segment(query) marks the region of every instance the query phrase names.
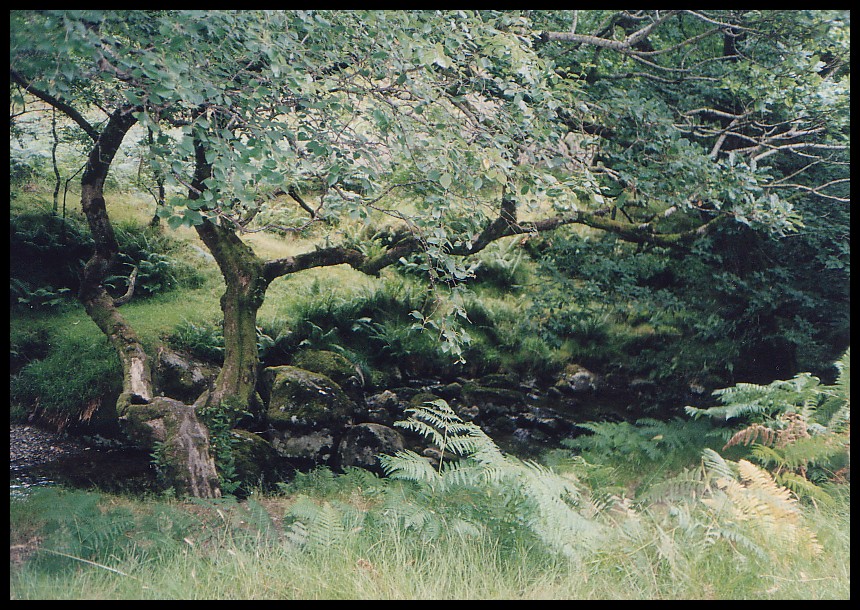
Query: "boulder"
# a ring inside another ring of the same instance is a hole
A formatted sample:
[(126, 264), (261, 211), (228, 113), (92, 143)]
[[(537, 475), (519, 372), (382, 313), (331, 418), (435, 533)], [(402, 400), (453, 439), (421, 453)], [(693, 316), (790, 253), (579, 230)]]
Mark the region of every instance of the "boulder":
[(564, 393), (573, 394), (585, 393), (596, 389), (598, 380), (596, 375), (581, 365), (575, 364), (568, 364), (558, 378), (554, 386), (558, 390)]
[(162, 347), (158, 352), (155, 363), (154, 372), (154, 381), (157, 394), (177, 399), (189, 404), (193, 403), (201, 394), (209, 389), (219, 373), (219, 368), (213, 365), (207, 364), (181, 353)]
[(279, 469), (280, 456), (272, 444), (259, 435), (243, 429), (233, 429), (231, 433), (232, 439), (231, 447), (233, 451), (234, 465), (238, 478), (247, 486), (253, 486), (257, 484), (271, 484), (281, 479)]
[(336, 443), (335, 435), (329, 429), (309, 430), (311, 431), (280, 430), (269, 428), (267, 435), (272, 446), (279, 456), (285, 459), (294, 468), (305, 468), (320, 465), (329, 465), (333, 456)]
[(261, 376), (268, 401), (266, 412), (266, 418), (269, 425), (275, 429), (307, 432), (324, 428), (338, 429), (350, 424), (356, 411), (356, 407), (339, 385), (327, 376), (292, 366), (281, 366), (266, 368)]
[(365, 399), (366, 411), (366, 417), (370, 422), (387, 425), (393, 424), (396, 418), (402, 415), (403, 407), (399, 398), (395, 393), (389, 390), (385, 390), (379, 393), (369, 396)]
[(521, 404), (525, 401), (525, 396), (521, 391), (506, 388), (496, 387), (489, 387), (470, 382), (466, 382), (462, 388), (463, 402), (473, 405), (477, 405), (485, 409), (488, 405), (501, 406), (509, 406)]
[(415, 393), (409, 401), (409, 406), (413, 408), (424, 406), (426, 403), (435, 401), (440, 400), (439, 396), (433, 393), (420, 391), (422, 392)]
[(298, 352), (293, 356), (291, 364), (296, 367), (326, 376), (334, 381), (349, 395), (355, 399), (360, 395), (365, 383), (364, 377), (359, 367), (354, 364), (342, 355), (332, 351), (304, 349)]
[(342, 438), (337, 451), (337, 461), (340, 468), (353, 467), (359, 467), (383, 474), (378, 458), (379, 454), (393, 454), (404, 449), (404, 442), (400, 433), (392, 428), (383, 425), (372, 423), (362, 423), (351, 427)]

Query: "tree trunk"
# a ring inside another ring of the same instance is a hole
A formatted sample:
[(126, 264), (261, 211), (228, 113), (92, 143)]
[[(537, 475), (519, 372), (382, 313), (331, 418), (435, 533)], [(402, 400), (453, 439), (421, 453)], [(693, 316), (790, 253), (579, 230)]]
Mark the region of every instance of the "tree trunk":
[[(256, 410), (256, 385), (259, 361), (256, 337), (256, 325), (257, 313), (262, 304), (270, 280), (264, 272), (264, 262), (236, 234), (232, 227), (226, 227), (209, 218), (204, 218), (203, 222), (195, 227), (201, 239), (209, 249), (220, 269), (226, 285), (225, 293), (221, 298), (221, 306), (224, 316), (224, 329), (225, 349), (223, 365), (213, 389), (196, 401), (210, 407), (217, 407), (225, 404), (251, 411)], [(188, 199), (197, 200), (206, 189), (206, 180), (211, 176), (212, 166), (206, 159), (206, 146), (199, 138), (195, 143), (195, 171)], [(224, 116), (216, 115), (215, 120), (220, 124), (226, 120)]]
[(259, 361), (257, 345), (256, 328), (257, 313), (263, 303), (268, 281), (263, 273), (264, 263), (234, 232), (206, 219), (197, 229), (199, 235), (209, 249), (220, 268), (226, 284), (225, 292), (221, 298), (221, 306), (224, 316), (225, 353), (222, 367), (213, 389), (204, 401), (209, 407), (227, 403), (251, 411), (257, 407), (256, 388)]
[(118, 406), (121, 416), (128, 405), (150, 402), (153, 392), (149, 360), (135, 332), (120, 313), (112, 298), (102, 284), (119, 249), (111, 223), (107, 214), (104, 196), (104, 183), (111, 163), (125, 135), (136, 121), (130, 113), (116, 111), (110, 118), (91, 151), (81, 182), (81, 201), (95, 244), (95, 251), (82, 272), (79, 298), (88, 314), (105, 334), (118, 354), (123, 370), (123, 391)]
[(220, 493), (215, 465), (209, 451), (208, 431), (198, 420), (193, 408), (167, 399), (154, 397), (150, 361), (137, 335), (119, 311), (117, 304), (102, 284), (119, 249), (107, 211), (104, 196), (104, 184), (111, 163), (125, 135), (136, 121), (130, 112), (118, 110), (110, 118), (91, 151), (81, 182), (81, 201), (95, 244), (95, 252), (83, 269), (79, 298), (88, 314), (105, 334), (119, 357), (123, 371), (123, 391), (117, 403), (117, 411), (139, 444), (152, 451), (158, 442), (166, 449), (170, 482), (179, 492), (201, 497), (218, 497)]

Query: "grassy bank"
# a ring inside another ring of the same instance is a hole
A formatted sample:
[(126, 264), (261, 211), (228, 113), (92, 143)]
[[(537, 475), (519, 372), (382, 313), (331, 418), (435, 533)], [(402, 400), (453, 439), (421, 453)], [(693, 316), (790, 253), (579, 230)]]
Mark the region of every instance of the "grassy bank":
[[(850, 595), (850, 498), (846, 492), (830, 508), (805, 507), (803, 520), (823, 549), (815, 557), (774, 538), (761, 557), (726, 539), (708, 540), (705, 528), (696, 534), (690, 526), (656, 505), (606, 517), (614, 530), (599, 550), (580, 549), (580, 557), (567, 557), (554, 553), (518, 527), (503, 533), (488, 525), (469, 531), (448, 525), (433, 533), (384, 515), (384, 500), (370, 488), (363, 490), (352, 480), (338, 484), (338, 478), (321, 477), (314, 483), (304, 485), (300, 494), (256, 495), (244, 502), (187, 503), (161, 498), (140, 499), (77, 491), (45, 490), (11, 501), (12, 549), (30, 560), (10, 566), (10, 599), (655, 599), (848, 599)], [(310, 544), (293, 525), (298, 502), (330, 507), (343, 523), (330, 538)], [(702, 507), (690, 506), (687, 519), (700, 524), (707, 523)]]

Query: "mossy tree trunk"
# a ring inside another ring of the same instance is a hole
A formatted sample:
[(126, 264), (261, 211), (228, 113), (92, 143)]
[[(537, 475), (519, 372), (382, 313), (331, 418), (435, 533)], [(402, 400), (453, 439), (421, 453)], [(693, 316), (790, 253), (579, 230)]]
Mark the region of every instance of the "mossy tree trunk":
[(197, 232), (209, 249), (218, 264), (224, 278), (226, 287), (221, 299), (221, 306), (224, 317), (224, 330), (225, 348), (223, 365), (212, 390), (205, 401), (208, 406), (217, 406), (225, 403), (251, 410), (255, 403), (256, 386), (259, 362), (256, 331), (258, 310), (262, 306), (268, 282), (263, 274), (263, 262), (233, 231), (207, 219), (197, 227)]
[(157, 443), (168, 449), (166, 469), (170, 477), (169, 483), (181, 492), (200, 497), (219, 497), (220, 493), (214, 462), (210, 454), (207, 430), (197, 419), (193, 408), (171, 400), (154, 396), (150, 360), (135, 331), (119, 311), (119, 305), (127, 299), (115, 300), (104, 287), (103, 282), (119, 249), (113, 228), (107, 212), (104, 194), (104, 185), (111, 163), (125, 136), (136, 121), (129, 107), (113, 113), (101, 133), (96, 136), (81, 182), (82, 205), (95, 243), (94, 253), (83, 269), (79, 298), (88, 314), (107, 337), (119, 357), (123, 372), (123, 391), (117, 403), (118, 415), (133, 428), (132, 436), (145, 448), (154, 449)]
[[(264, 273), (264, 263), (236, 233), (234, 227), (219, 224), (230, 220), (216, 220), (211, 217), (204, 217), (203, 221), (196, 225), (197, 233), (215, 258), (225, 282), (225, 291), (221, 298), (221, 306), (224, 317), (224, 330), (225, 348), (223, 364), (214, 386), (205, 398), (198, 401), (208, 406), (218, 406), (228, 403), (232, 406), (252, 411), (255, 401), (259, 359), (256, 334), (257, 312), (262, 305), (269, 280)], [(195, 142), (195, 171), (188, 199), (198, 200), (206, 189), (206, 181), (212, 174), (212, 165), (206, 158), (206, 144), (198, 138)]]
[(119, 249), (110, 219), (107, 214), (104, 196), (104, 184), (112, 161), (125, 135), (136, 121), (129, 109), (120, 109), (112, 114), (102, 132), (96, 138), (81, 180), (81, 201), (95, 244), (94, 253), (85, 266), (81, 275), (79, 298), (88, 314), (107, 337), (118, 355), (123, 369), (123, 390), (118, 407), (122, 416), (129, 405), (147, 403), (152, 399), (153, 391), (149, 359), (133, 329), (121, 314), (117, 305), (102, 284)]

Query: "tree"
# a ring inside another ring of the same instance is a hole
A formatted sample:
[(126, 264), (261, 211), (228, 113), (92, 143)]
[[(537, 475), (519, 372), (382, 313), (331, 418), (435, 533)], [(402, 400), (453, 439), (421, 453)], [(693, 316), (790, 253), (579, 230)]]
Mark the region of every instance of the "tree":
[[(365, 11), (13, 11), (10, 72), (14, 96), (33, 95), (65, 114), (88, 134), (93, 143), (81, 181), (83, 208), (97, 246), (84, 271), (79, 299), (118, 352), (125, 376), (118, 409), (146, 436), (146, 423), (158, 417), (173, 418), (173, 445), (187, 463), (181, 478), (194, 495), (218, 495), (204, 428), (198, 423), (194, 407), (153, 396), (149, 357), (118, 308), (133, 295), (114, 300), (101, 284), (118, 249), (105, 203), (104, 182), (115, 154), (134, 123), (150, 131), (150, 162), (168, 189), (185, 191), (158, 209), (170, 227), (193, 226), (217, 262), (227, 286), (222, 301), (226, 356), (214, 388), (194, 405), (255, 407), (257, 374), (256, 317), (271, 281), (313, 267), (344, 264), (371, 275), (409, 255), (419, 254), (432, 285), (456, 289), (469, 273), (462, 259), (501, 237), (545, 231), (576, 223), (612, 232), (629, 241), (675, 248), (686, 246), (729, 217), (786, 232), (792, 225), (791, 207), (776, 194), (780, 184), (761, 168), (724, 159), (728, 137), (740, 132), (737, 122), (723, 132), (698, 122), (742, 116), (740, 109), (682, 108), (686, 123), (679, 128), (676, 107), (647, 99), (638, 81), (622, 93), (610, 81), (599, 102), (587, 100), (585, 84), (595, 85), (597, 64), (560, 66), (559, 50), (535, 43), (558, 40), (610, 50), (649, 65), (654, 39), (676, 54), (709, 38), (687, 30), (718, 19), (702, 14), (619, 13), (593, 35), (577, 38), (539, 33), (530, 17), (517, 12)], [(386, 246), (372, 250), (348, 242), (277, 260), (262, 260), (243, 240), (268, 197), (287, 193), (315, 224), (342, 215), (368, 220), (370, 211), (380, 211), (400, 223)], [(743, 125), (757, 134), (759, 162), (774, 157), (769, 151), (841, 150), (842, 144), (796, 146), (795, 134), (774, 140), (772, 129), (751, 119)], [(458, 311), (455, 299), (422, 322), (435, 328), (454, 356), (459, 356)], [(587, 134), (606, 141), (596, 156), (588, 152)], [(719, 23), (718, 31), (749, 31), (742, 22)], [(813, 129), (795, 121), (784, 124), (806, 138)], [(573, 129), (566, 142), (581, 152), (564, 156), (559, 143)], [(701, 137), (717, 137), (709, 155), (702, 154)], [(620, 42), (610, 37), (615, 27), (632, 29)], [(807, 192), (822, 194), (829, 185), (801, 185)], [(410, 208), (391, 203), (394, 197), (411, 200)], [(654, 90), (661, 76), (643, 79)], [(626, 79), (615, 60), (607, 66)], [(668, 164), (675, 175), (661, 183)], [(695, 192), (684, 186), (692, 181), (701, 188)], [(561, 18), (555, 12), (534, 20)], [(537, 219), (521, 220), (524, 211)]]
[(848, 11), (719, 11), (567, 11), (534, 13), (535, 27), (541, 29), (541, 54), (554, 59), (558, 71), (578, 85), (579, 100), (561, 108), (559, 116), (581, 140), (588, 139), (593, 168), (618, 214), (629, 220), (679, 221), (678, 210), (737, 221), (721, 225), (706, 242), (717, 286), (725, 280), (726, 311), (745, 310), (747, 331), (736, 342), (747, 344), (748, 356), (769, 351), (788, 367), (788, 375), (798, 371), (793, 352), (799, 346), (819, 352), (818, 363), (823, 367), (848, 345), (848, 224), (850, 143), (849, 82), (850, 21)]

